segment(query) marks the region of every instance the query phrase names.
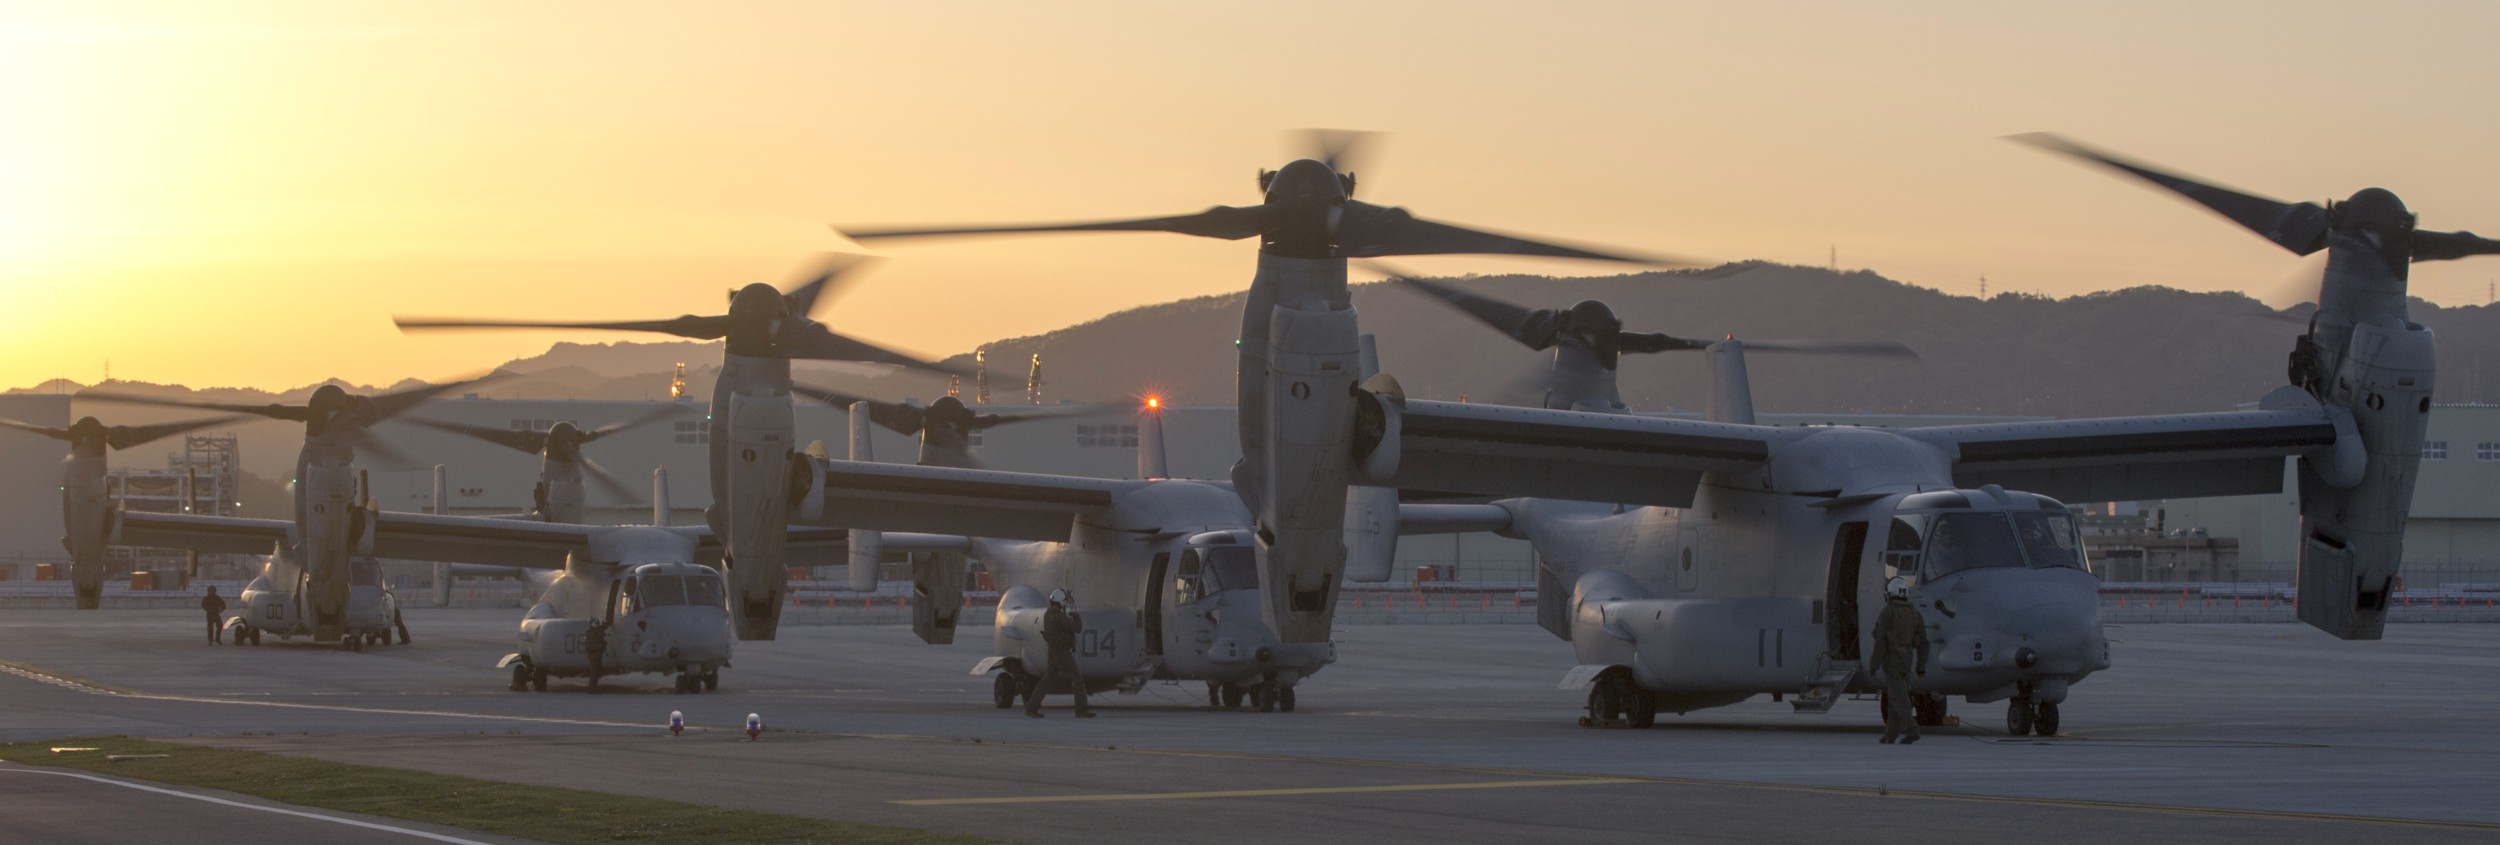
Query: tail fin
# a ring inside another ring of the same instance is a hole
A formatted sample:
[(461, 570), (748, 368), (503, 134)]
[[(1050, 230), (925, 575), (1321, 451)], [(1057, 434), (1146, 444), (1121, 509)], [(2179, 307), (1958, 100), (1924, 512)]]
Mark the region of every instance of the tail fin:
[(1756, 419), (1741, 341), (1731, 338), (1708, 346), (1712, 384), (1706, 408), (1706, 419), (1715, 422), (1754, 424)]
[(669, 524), (669, 512), (671, 507), (666, 469), (664, 465), (654, 468), (652, 497), (653, 501), (651, 518), (653, 526), (665, 526)]
[(1156, 480), (1170, 478), (1164, 439), (1161, 399), (1150, 397), (1140, 415), (1137, 460), (1137, 471), (1139, 479)]
[(868, 401), (853, 403), (849, 408), (849, 460), (857, 462), (873, 462), (871, 407)]
[[(1357, 582), (1376, 583), (1388, 580), (1393, 570), (1399, 532), (1398, 493), (1394, 488), (1354, 486), (1349, 488), (1345, 519), (1345, 543), (1347, 551), (1346, 579)], [(1359, 356), (1360, 376), (1363, 384), (1380, 372), (1376, 342), (1373, 334), (1360, 335)]]

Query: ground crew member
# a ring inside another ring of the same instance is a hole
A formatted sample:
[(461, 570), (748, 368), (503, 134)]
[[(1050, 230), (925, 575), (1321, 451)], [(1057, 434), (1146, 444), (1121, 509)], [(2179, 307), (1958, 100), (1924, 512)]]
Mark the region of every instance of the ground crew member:
[(213, 585), (206, 588), (206, 593), (199, 605), (206, 615), (208, 642), (221, 644), (222, 614), (226, 607), (226, 603), (217, 593), (216, 589)]
[(1064, 588), (1050, 593), (1048, 608), (1043, 617), (1042, 634), (1048, 649), (1048, 665), (1045, 673), (1036, 680), (1034, 688), (1026, 698), (1025, 712), (1029, 717), (1042, 718), (1040, 707), (1044, 692), (1055, 679), (1065, 678), (1070, 685), (1075, 701), (1076, 717), (1089, 719), (1094, 716), (1089, 707), (1084, 680), (1076, 669), (1075, 642), (1082, 628), (1079, 618), (1065, 609), (1071, 595)]
[(407, 628), (398, 608), (394, 605), (393, 624), (397, 630), (399, 644), (406, 645), (410, 643), (411, 639)]
[(595, 691), (604, 669), (603, 662), (607, 644), (608, 621), (602, 617), (592, 621), (585, 635), (585, 650), (589, 666), (589, 688)]
[(1883, 690), (1885, 729), (1880, 742), (1910, 744), (1918, 740), (1920, 735), (1913, 713), (1911, 686), (1912, 673), (1923, 677), (1926, 667), (1928, 646), (1923, 620), (1908, 599), (1909, 582), (1906, 578), (1896, 577), (1887, 582), (1885, 606), (1876, 621), (1873, 641)]

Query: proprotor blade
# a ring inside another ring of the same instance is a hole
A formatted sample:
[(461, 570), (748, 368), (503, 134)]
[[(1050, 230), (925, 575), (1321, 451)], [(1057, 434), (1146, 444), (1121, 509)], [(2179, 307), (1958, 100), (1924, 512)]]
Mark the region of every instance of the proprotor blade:
[(2008, 136), (2009, 140), (2113, 168), (2171, 191), (2200, 204), (2295, 254), (2306, 255), (2324, 248), (2330, 223), (2328, 210), (2314, 203), (2289, 203), (2232, 190), (2168, 172), (2087, 147), (2049, 133), (2030, 133)]
[(307, 406), (277, 404), (253, 405), (205, 402), (138, 396), (99, 391), (89, 391), (78, 394), (79, 399), (94, 401), (105, 401), (150, 406), (204, 409), (297, 422), (309, 422), (310, 410)]
[(225, 424), (244, 419), (244, 415), (225, 415), (214, 417), (145, 426), (113, 426), (107, 430), (107, 443), (112, 449), (121, 450), (198, 429)]
[(600, 427), (584, 433), (580, 442), (587, 444), (609, 435), (642, 427), (680, 414), (686, 408), (673, 404), (668, 404), (629, 420)]
[(865, 402), (869, 404), (871, 422), (901, 434), (910, 435), (919, 433), (924, 422), (926, 409), (917, 406), (879, 401), (828, 389), (793, 384), (792, 391), (846, 411), (856, 403)]
[(36, 425), (12, 419), (0, 418), (0, 427), (4, 427), (16, 429), (58, 440), (66, 441), (72, 439), (72, 435), (67, 429)]
[(837, 232), (855, 241), (946, 236), (1095, 231), (1160, 231), (1231, 240), (1253, 237), (1263, 232), (1268, 210), (1262, 206), (1216, 206), (1195, 214), (1119, 220), (1044, 224), (915, 228), (836, 228)]
[(1319, 161), (1340, 174), (1358, 169), (1362, 163), (1361, 155), (1382, 133), (1358, 130), (1312, 128), (1299, 131), (1307, 157)]
[(1699, 262), (1664, 256), (1650, 256), (1560, 244), (1426, 220), (1416, 217), (1402, 208), (1378, 206), (1351, 200), (1347, 201), (1337, 235), (1340, 253), (1347, 257), (1444, 254), (1501, 254), (1602, 260), (1659, 266), (1699, 266)]
[(852, 254), (828, 253), (821, 260), (814, 275), (785, 292), (789, 313), (802, 316), (811, 316), (820, 306), (839, 296), (848, 279), (856, 279), (857, 275), (848, 275), (873, 264), (878, 260), (872, 257)]
[(399, 391), (374, 395), (370, 400), (378, 419), (386, 419), (400, 414), (417, 405), (441, 395), (505, 377), (504, 373), (492, 373), (485, 376), (458, 380)]
[(544, 450), (546, 443), (546, 434), (540, 431), (467, 425), (423, 418), (407, 418), (403, 422), (438, 430), (458, 434), (491, 443), (528, 454), (538, 454)]
[(1469, 316), (1509, 336), (1532, 349), (1542, 350), (1551, 347), (1555, 340), (1559, 324), (1557, 312), (1551, 309), (1531, 309), (1495, 299), (1466, 292), (1449, 285), (1401, 276), (1391, 281), (1430, 295), (1461, 310)]
[(394, 322), (401, 329), (578, 329), (653, 332), (700, 340), (712, 340), (724, 337), (730, 332), (731, 322), (727, 315), (705, 316), (686, 315), (667, 320), (604, 322), (557, 322), (478, 320), (449, 318), (395, 318)]
[[(1760, 351), (1811, 354), (1918, 359), (1917, 353), (1905, 345), (1894, 341), (1752, 340), (1740, 338), (1747, 352)], [(1670, 351), (1697, 351), (1707, 349), (1714, 341), (1683, 338), (1659, 333), (1642, 333), (1626, 332), (1621, 337), (1619, 351), (1625, 353), (1648, 353)]]
[(2481, 237), (2471, 232), (2434, 232), (2417, 230), (2413, 236), (2412, 261), (2448, 260), (2477, 255), (2500, 254), (2500, 241)]
[(797, 360), (851, 361), (890, 364), (953, 375), (969, 376), (974, 374), (969, 369), (921, 359), (837, 333), (814, 321), (792, 320), (778, 342), (782, 357)]

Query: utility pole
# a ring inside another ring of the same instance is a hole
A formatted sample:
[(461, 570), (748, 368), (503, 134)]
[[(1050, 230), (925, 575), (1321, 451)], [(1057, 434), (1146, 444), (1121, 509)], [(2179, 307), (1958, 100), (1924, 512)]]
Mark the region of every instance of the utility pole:
[(1838, 274), (1836, 244), (1830, 246), (1829, 270), (1835, 274)]
[(1979, 298), (1984, 301), (1988, 298), (1986, 277), (1982, 274), (1979, 278)]

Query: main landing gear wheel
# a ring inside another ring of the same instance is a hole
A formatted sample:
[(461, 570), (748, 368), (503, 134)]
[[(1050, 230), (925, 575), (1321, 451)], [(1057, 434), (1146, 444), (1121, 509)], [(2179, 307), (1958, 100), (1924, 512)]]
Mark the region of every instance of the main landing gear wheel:
[(1637, 729), (1647, 729), (1654, 726), (1658, 708), (1656, 698), (1645, 691), (1635, 689), (1631, 693), (1632, 699), (1627, 721), (1629, 727)]
[(531, 669), (529, 683), (533, 691), (542, 692), (546, 690), (549, 676), (548, 672), (543, 669)]
[(1231, 684), (1224, 684), (1221, 691), (1222, 706), (1228, 709), (1241, 707), (1245, 692), (1239, 686)]
[(702, 689), (707, 692), (716, 691), (719, 684), (719, 676), (717, 668), (707, 670), (700, 675)]
[(2057, 733), (2059, 724), (2059, 709), (2056, 703), (2043, 702), (2039, 704), (2034, 715), (2033, 726), (2035, 733), (2040, 736), (2053, 736)]
[(524, 691), (528, 688), (532, 675), (529, 665), (525, 663), (515, 663), (511, 668), (511, 674), (510, 691)]
[(1625, 715), (1636, 707), (1635, 698), (1641, 693), (1630, 684), (1624, 674), (1618, 671), (1602, 675), (1593, 685), (1587, 698), (1587, 715), (1580, 720), (1581, 727), (1617, 728), (1626, 726)]
[(2024, 736), (2030, 734), (2035, 726), (2034, 709), (2028, 697), (2016, 697), (2008, 701), (2006, 728), (2010, 736)]
[(343, 644), (346, 650), (352, 652), (362, 652), (364, 649), (364, 639), (362, 635), (355, 635), (351, 634), (343, 640)]
[(1265, 683), (1250, 688), (1249, 695), (1252, 704), (1260, 712), (1265, 713), (1274, 712), (1277, 706), (1277, 702), (1274, 689)]
[(1206, 682), (1207, 694), (1207, 703), (1212, 708), (1222, 708), (1221, 688), (1214, 681)]
[(675, 682), (675, 691), (679, 694), (696, 694), (701, 692), (701, 681), (698, 675), (690, 670), (678, 672)]
[(1022, 685), (1012, 673), (1000, 672), (994, 676), (993, 693), (993, 703), (997, 709), (1009, 709), (1015, 706)]
[(1288, 713), (1295, 712), (1295, 689), (1291, 687), (1281, 687), (1276, 690), (1274, 696), (1278, 710)]

